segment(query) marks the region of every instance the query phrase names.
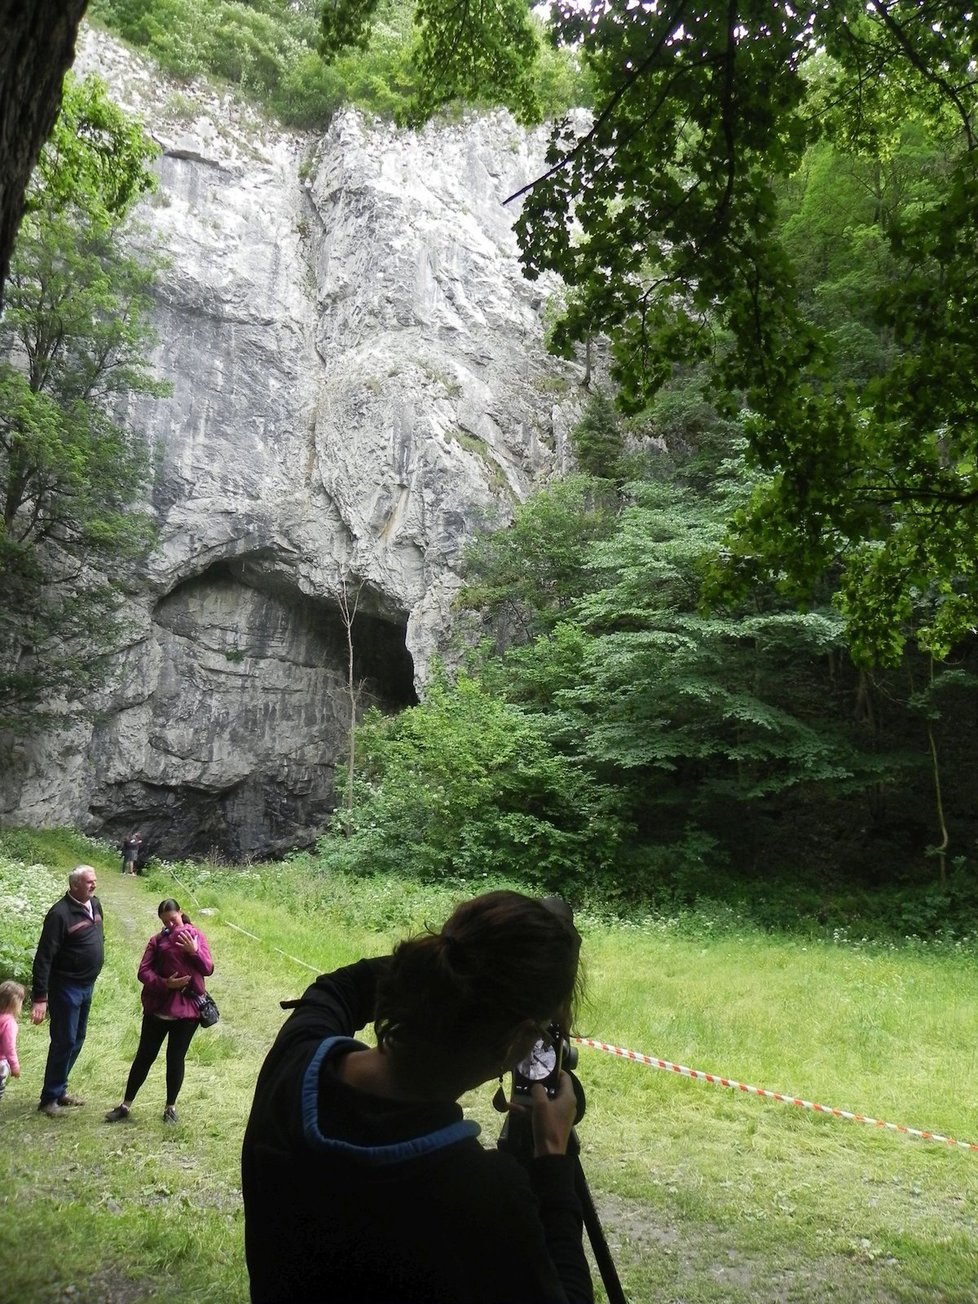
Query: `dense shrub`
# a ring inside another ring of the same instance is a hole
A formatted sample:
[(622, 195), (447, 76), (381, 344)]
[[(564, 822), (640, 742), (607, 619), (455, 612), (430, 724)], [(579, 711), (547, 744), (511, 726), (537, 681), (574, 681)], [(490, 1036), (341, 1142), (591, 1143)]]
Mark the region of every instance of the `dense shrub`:
[(4, 921), (0, 936), (0, 980), (13, 979), (30, 988), (33, 957), (44, 916), (49, 908), (64, 893), (64, 881), (42, 866), (27, 860), (16, 859), (0, 851), (0, 917)]
[[(238, 87), (286, 124), (311, 129), (324, 128), (340, 104), (350, 104), (389, 120), (410, 118), (416, 101), (414, 5), (404, 0), (382, 2), (368, 43), (325, 61), (317, 51), (320, 33), (318, 0), (131, 0), (92, 0), (88, 15), (150, 55), (169, 73), (188, 79), (200, 74), (218, 77)], [(542, 42), (537, 70), (539, 103), (545, 116), (553, 116), (589, 99), (588, 87), (575, 58)]]
[(394, 871), (423, 881), (504, 874), (540, 890), (564, 892), (570, 897), (611, 875), (622, 832), (611, 793), (549, 747), (539, 721), (486, 692), (477, 681), (462, 675), (455, 684), (441, 678), (429, 688), (425, 703), (391, 719), (373, 713), (357, 735), (364, 777), (357, 782), (350, 838), (337, 827), (321, 845), (320, 854), (330, 865), (377, 872)]

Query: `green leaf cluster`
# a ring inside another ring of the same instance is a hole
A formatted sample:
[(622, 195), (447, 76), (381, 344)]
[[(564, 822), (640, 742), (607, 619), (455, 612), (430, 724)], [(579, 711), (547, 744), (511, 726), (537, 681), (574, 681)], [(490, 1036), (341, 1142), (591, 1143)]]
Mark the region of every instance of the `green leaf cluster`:
[(812, 600), (832, 573), (855, 654), (865, 664), (896, 664), (909, 637), (941, 656), (975, 627), (978, 580), (974, 557), (978, 402), (973, 290), (978, 272), (978, 99), (973, 16), (951, 0), (897, 0), (883, 4), (711, 4), (682, 0), (670, 5), (559, 5), (555, 37), (578, 45), (595, 87), (595, 117), (584, 130), (568, 121), (552, 137), (549, 172), (526, 194), (518, 224), (527, 272), (558, 271), (569, 288), (566, 313), (553, 334), (559, 352), (606, 335), (624, 408), (641, 411), (680, 367), (705, 367), (717, 405), (753, 414), (745, 430), (763, 482), (736, 519), (729, 547), (728, 588), (734, 593), (763, 576), (799, 599)]
[(28, 730), (62, 718), (65, 702), (79, 698), (101, 680), (127, 578), (127, 566), (144, 555), (153, 538), (149, 515), (139, 505), (151, 464), (145, 443), (119, 420), (121, 406), (132, 394), (162, 394), (165, 390), (149, 370), (145, 355), (155, 338), (148, 322), (151, 287), (159, 259), (125, 223), (134, 202), (154, 184), (149, 165), (156, 149), (140, 128), (109, 101), (100, 81), (67, 79), (63, 113), (31, 184), (28, 207), (12, 260), (0, 330), (0, 574), (6, 595), (0, 622), (0, 720)]
[(452, 681), (443, 676), (430, 686), (424, 703), (390, 719), (371, 711), (358, 732), (357, 746), (361, 764), (352, 836), (344, 843), (334, 834), (330, 855), (361, 870), (398, 872), (425, 881), (457, 877), (508, 876), (540, 890), (574, 894), (609, 871), (623, 830), (615, 813), (614, 793), (590, 780), (573, 762), (548, 746), (542, 722), (489, 692), (477, 680), (463, 673)]
[(476, 0), (472, 3), (460, 3), (456, 0), (416, 0), (415, 20), (420, 35), (415, 59), (419, 80), (419, 92), (414, 117), (424, 119), (440, 106), (458, 101), (471, 104), (502, 104), (510, 108), (519, 120), (530, 122), (539, 120), (541, 109), (534, 82), (538, 35), (525, 0)]
[(551, 116), (587, 99), (587, 85), (574, 55), (545, 42), (541, 22), (521, 0), (505, 0), (471, 6), (432, 0), (295, 0), (92, 0), (90, 16), (134, 44), (147, 50), (166, 70), (184, 79), (203, 74), (227, 80), (287, 124), (310, 128), (324, 128), (338, 108), (348, 103), (388, 119), (417, 122), (448, 104), (507, 105), (521, 118), (535, 121), (543, 114)]
[(551, 629), (589, 587), (585, 568), (588, 544), (613, 530), (618, 504), (611, 484), (575, 474), (547, 485), (534, 496), (532, 510), (517, 509), (510, 524), (504, 528), (485, 528), (467, 546), (463, 565), (465, 581), (459, 600), (461, 608), (480, 611), (492, 627), (501, 643), (524, 642)]
[(631, 792), (629, 809), (636, 820), (667, 819), (710, 818), (733, 802), (746, 804), (803, 785), (830, 783), (837, 789), (873, 782), (881, 775), (880, 763), (826, 706), (826, 659), (844, 654), (843, 624), (831, 610), (804, 613), (787, 609), (772, 593), (755, 592), (751, 603), (727, 610), (704, 611), (699, 604), (703, 567), (719, 546), (731, 496), (744, 496), (748, 488), (736, 482), (712, 500), (695, 499), (676, 484), (637, 484), (612, 536), (590, 550), (591, 590), (575, 602), (571, 619), (508, 659), (513, 694), (526, 684), (531, 701), (547, 714), (555, 740), (604, 780), (611, 779)]
[(587, 475), (621, 484), (625, 477), (625, 434), (622, 421), (610, 396), (602, 388), (596, 388), (589, 394), (582, 416), (571, 432), (571, 444), (577, 466)]

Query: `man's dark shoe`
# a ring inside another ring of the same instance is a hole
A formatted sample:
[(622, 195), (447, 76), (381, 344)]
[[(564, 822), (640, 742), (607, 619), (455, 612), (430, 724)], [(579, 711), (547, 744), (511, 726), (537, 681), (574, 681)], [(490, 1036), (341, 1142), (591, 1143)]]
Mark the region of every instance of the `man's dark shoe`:
[(84, 1106), (86, 1102), (81, 1098), (66, 1092), (58, 1099), (57, 1103), (61, 1108), (70, 1107), (79, 1107)]
[(38, 1111), (49, 1117), (56, 1117), (60, 1115), (64, 1112), (57, 1101), (53, 1101), (41, 1102), (38, 1106)]

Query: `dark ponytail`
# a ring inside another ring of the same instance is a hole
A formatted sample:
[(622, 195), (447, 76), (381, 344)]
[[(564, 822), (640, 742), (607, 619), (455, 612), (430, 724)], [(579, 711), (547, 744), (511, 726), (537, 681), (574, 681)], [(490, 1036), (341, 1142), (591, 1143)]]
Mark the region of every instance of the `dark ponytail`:
[(454, 1057), (460, 1062), (489, 1053), (504, 1054), (518, 1025), (527, 1021), (544, 1025), (556, 1018), (569, 1029), (578, 981), (578, 962), (581, 940), (567, 912), (560, 913), (536, 899), (509, 891), (494, 891), (459, 905), (440, 930), (399, 944), (378, 992), (375, 1030), (379, 1043), (411, 1077), (435, 1054)]

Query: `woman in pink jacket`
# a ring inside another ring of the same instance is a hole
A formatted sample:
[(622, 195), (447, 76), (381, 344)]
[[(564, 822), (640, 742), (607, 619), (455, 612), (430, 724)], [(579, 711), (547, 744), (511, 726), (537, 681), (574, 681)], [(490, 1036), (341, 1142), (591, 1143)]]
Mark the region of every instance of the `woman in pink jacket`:
[(163, 1123), (176, 1124), (175, 1105), (184, 1077), (187, 1050), (199, 1024), (197, 1000), (204, 994), (204, 979), (213, 973), (214, 968), (207, 940), (192, 924), (174, 899), (166, 899), (157, 907), (162, 927), (149, 941), (137, 972), (142, 986), (143, 1017), (139, 1045), (130, 1070), (123, 1100), (105, 1115), (106, 1122), (116, 1122), (127, 1118), (136, 1095), (143, 1084), (165, 1041), (167, 1045), (166, 1060), (166, 1103), (163, 1115)]

